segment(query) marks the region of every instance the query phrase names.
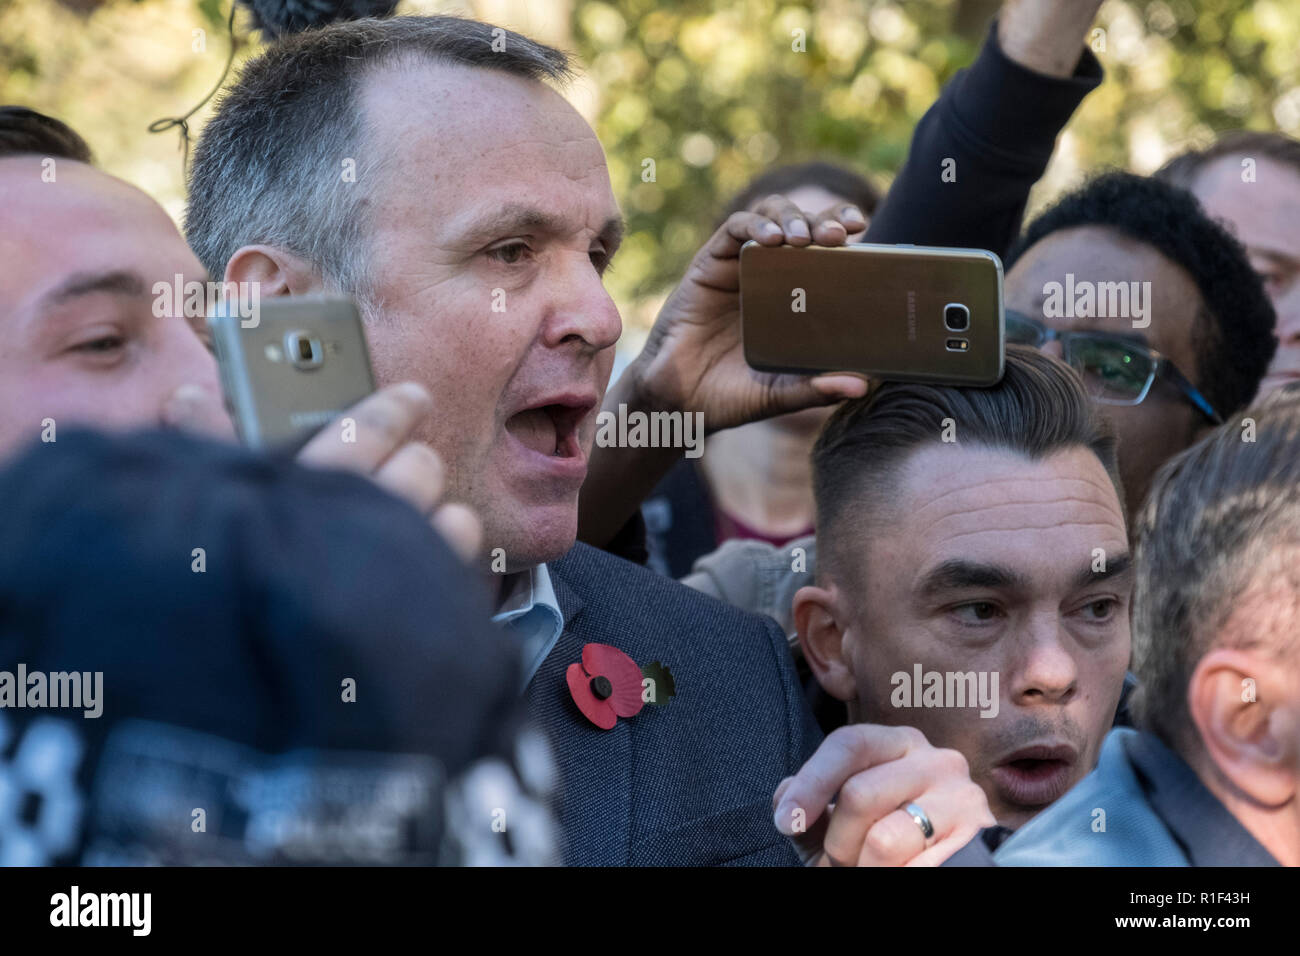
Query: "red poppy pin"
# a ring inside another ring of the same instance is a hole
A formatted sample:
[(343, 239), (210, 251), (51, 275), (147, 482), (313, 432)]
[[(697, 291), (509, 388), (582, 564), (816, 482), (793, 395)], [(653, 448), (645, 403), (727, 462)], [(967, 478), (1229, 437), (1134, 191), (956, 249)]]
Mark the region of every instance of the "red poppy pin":
[[(599, 728), (609, 730), (615, 726), (619, 717), (629, 718), (637, 715), (647, 700), (642, 670), (631, 657), (617, 648), (600, 643), (589, 643), (583, 646), (581, 662), (569, 665), (566, 674), (567, 683), (574, 701), (584, 716)], [(651, 694), (649, 702), (657, 702)]]

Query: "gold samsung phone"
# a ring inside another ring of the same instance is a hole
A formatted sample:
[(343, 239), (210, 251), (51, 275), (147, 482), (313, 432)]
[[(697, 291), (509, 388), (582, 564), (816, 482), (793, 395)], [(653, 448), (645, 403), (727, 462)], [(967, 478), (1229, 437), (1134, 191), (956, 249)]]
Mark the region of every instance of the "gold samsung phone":
[(744, 354), (748, 364), (757, 370), (811, 374), (835, 371), (855, 371), (876, 379), (990, 387), (1002, 377), (1004, 352), (1003, 271), (999, 257), (985, 250), (895, 245), (856, 244), (839, 247), (764, 246), (751, 240), (741, 248), (740, 289)]
[(353, 302), (344, 297), (278, 297), (262, 302), (251, 318), (219, 310), (207, 318), (228, 407), (244, 444), (255, 449), (297, 449), (318, 430), (375, 389), (362, 321)]

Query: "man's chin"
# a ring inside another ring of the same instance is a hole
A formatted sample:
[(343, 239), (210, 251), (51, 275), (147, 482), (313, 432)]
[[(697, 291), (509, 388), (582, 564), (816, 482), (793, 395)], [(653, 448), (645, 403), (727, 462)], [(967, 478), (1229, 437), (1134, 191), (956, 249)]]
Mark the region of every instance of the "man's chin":
[(577, 530), (577, 502), (544, 506), (515, 503), (511, 504), (513, 512), (524, 519), (504, 527), (486, 519), (483, 551), (492, 569), (499, 572), (503, 561), (506, 572), (510, 573), (557, 560), (567, 554), (575, 545)]

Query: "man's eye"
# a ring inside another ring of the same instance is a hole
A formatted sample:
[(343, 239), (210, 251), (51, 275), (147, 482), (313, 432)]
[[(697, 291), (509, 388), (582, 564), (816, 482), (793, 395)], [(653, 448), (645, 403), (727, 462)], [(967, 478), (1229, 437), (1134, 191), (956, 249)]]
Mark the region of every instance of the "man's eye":
[(953, 608), (953, 612), (963, 624), (973, 624), (984, 623), (995, 619), (999, 613), (999, 608), (991, 602), (974, 602)]
[(108, 354), (124, 346), (126, 340), (120, 336), (103, 336), (80, 344), (73, 347), (72, 351), (89, 354)]
[(1106, 598), (1093, 601), (1084, 606), (1083, 611), (1086, 617), (1090, 620), (1097, 622), (1109, 620), (1113, 615), (1118, 605), (1117, 601), (1112, 598)]
[(589, 254), (591, 261), (598, 273), (603, 276), (609, 272), (612, 267), (610, 257), (606, 251), (601, 248), (596, 250), (592, 250)]
[(504, 264), (516, 264), (521, 261), (526, 253), (530, 251), (526, 243), (522, 242), (513, 242), (508, 244), (496, 247), (488, 251), (488, 254)]

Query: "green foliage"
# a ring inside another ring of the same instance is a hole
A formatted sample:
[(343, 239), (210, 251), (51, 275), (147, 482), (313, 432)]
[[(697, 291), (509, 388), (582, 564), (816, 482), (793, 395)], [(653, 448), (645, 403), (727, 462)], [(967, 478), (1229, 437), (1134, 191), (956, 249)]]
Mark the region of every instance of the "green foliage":
[[(677, 281), (690, 257), (711, 231), (726, 200), (766, 167), (817, 157), (843, 162), (887, 184), (906, 156), (912, 128), (954, 72), (972, 61), (986, 33), (988, 5), (950, 0), (804, 0), (687, 0), (666, 6), (653, 0), (595, 1), (578, 4), (574, 17), (575, 43), (603, 98), (596, 129), (607, 150), (612, 180), (630, 225), (628, 241), (609, 279), (616, 299), (625, 303), (656, 297)], [(1077, 113), (1061, 143), (1061, 153), (1034, 199), (1040, 204), (1093, 168), (1123, 165), (1147, 173), (1188, 141), (1207, 140), (1214, 130), (1247, 127), (1300, 132), (1300, 5), (1291, 0), (1152, 0), (1138, 3), (1109, 0), (1090, 39), (1108, 80)], [(644, 160), (655, 160), (656, 182), (643, 182)]]
[[(568, 35), (538, 37), (574, 48), (598, 91), (595, 126), (607, 150), (613, 187), (629, 221), (630, 233), (609, 277), (611, 290), (631, 324), (643, 324), (712, 229), (727, 199), (768, 166), (818, 157), (842, 161), (886, 186), (905, 157), (913, 126), (952, 75), (976, 56), (996, 0), (552, 0), (568, 13)], [(1246, 127), (1300, 133), (1300, 8), (1297, 0), (1106, 0), (1091, 40), (1108, 78), (1076, 114), (1033, 201), (1039, 205), (1093, 169), (1116, 165), (1147, 173), (1189, 142), (1206, 142), (1217, 130)], [(104, 167), (153, 193), (177, 215), (184, 190), (174, 133), (150, 137), (144, 129), (154, 118), (182, 115), (204, 96), (220, 74), (229, 50), (225, 27), (231, 0), (0, 0), (0, 102), (23, 103), (64, 118), (87, 137)], [(402, 13), (452, 9), (451, 0), (403, 0)], [(453, 7), (491, 19), (505, 0)], [(240, 46), (236, 63), (261, 46), (255, 41)], [(643, 181), (647, 160), (654, 160), (654, 182)], [(190, 122), (199, 131), (210, 104)], [(529, 33), (529, 22), (505, 23)]]

